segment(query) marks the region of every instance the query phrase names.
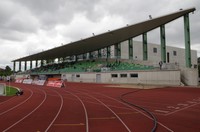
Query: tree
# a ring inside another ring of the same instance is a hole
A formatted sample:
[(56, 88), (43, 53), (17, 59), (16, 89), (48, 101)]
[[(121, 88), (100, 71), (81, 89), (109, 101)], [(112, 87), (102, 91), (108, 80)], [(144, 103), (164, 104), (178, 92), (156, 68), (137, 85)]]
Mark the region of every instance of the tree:
[(7, 72), (11, 72), (11, 68), (8, 66), (6, 66), (5, 71)]

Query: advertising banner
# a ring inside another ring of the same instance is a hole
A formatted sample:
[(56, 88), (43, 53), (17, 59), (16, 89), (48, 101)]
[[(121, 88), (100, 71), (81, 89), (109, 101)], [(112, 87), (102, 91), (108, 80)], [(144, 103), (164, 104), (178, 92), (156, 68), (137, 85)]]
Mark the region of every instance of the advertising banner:
[(63, 85), (63, 81), (48, 81), (47, 84), (47, 86), (56, 87), (62, 87)]

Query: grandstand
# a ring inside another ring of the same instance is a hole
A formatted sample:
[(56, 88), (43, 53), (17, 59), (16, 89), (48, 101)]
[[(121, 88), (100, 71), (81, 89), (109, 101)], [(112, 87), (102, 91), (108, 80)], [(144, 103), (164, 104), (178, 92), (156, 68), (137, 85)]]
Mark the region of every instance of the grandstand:
[[(128, 26), (84, 39), (55, 48), (28, 56), (13, 60), (14, 64), (13, 67), (14, 71), (17, 71), (16, 67), (16, 63), (18, 63), (18, 73), (16, 74), (16, 78), (24, 76), (33, 78), (37, 78), (42, 75), (47, 77), (53, 77), (74, 82), (87, 82), (110, 83), (130, 83), (157, 84), (176, 85), (180, 85), (182, 80), (185, 84), (192, 85), (197, 85), (198, 76), (196, 76), (197, 52), (190, 49), (189, 13), (194, 12), (196, 8), (190, 8), (192, 9), (181, 10), (177, 12)], [(184, 16), (185, 44), (185, 49), (166, 46), (165, 25), (166, 24), (179, 18)], [(151, 44), (147, 42), (147, 32), (160, 27), (160, 35), (161, 45)], [(142, 35), (143, 40), (142, 42), (134, 41), (133, 38)], [(187, 73), (193, 74), (193, 78), (187, 78)], [(30, 62), (30, 69), (28, 69), (27, 62)], [(162, 62), (163, 66), (159, 67), (159, 62)], [(24, 66), (24, 70), (22, 73), (22, 64)], [(35, 65), (33, 68), (33, 62)]]

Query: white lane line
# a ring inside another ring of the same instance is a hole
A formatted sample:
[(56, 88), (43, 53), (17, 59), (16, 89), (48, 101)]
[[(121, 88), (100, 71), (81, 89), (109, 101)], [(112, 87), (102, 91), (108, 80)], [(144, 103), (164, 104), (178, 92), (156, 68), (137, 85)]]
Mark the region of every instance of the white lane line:
[(153, 110), (157, 112), (166, 114), (170, 112), (169, 111), (161, 110)]
[(189, 108), (197, 105), (200, 104), (200, 102), (195, 104), (194, 104), (187, 107), (185, 107), (181, 109), (176, 110), (165, 115), (166, 116), (170, 115), (175, 113)]
[(57, 92), (57, 91), (53, 91), (55, 92), (60, 96), (61, 102), (60, 107), (56, 115), (52, 121), (46, 129), (45, 132), (47, 132), (55, 121), (60, 113), (63, 106), (63, 98), (60, 93)]
[(15, 106), (1, 113), (0, 112), (0, 116), (12, 110), (26, 102), (32, 97), (33, 93), (30, 89), (29, 92), (30, 90), (31, 94), (27, 99)]
[[(90, 97), (94, 99), (104, 106), (109, 110), (116, 116), (114, 117), (118, 117), (117, 118), (124, 126), (127, 130), (128, 132), (132, 132), (131, 131), (128, 127), (123, 121), (113, 110), (100, 100), (96, 98), (95, 97), (90, 95), (87, 93), (81, 92), (83, 93)], [(80, 91), (79, 90), (79, 92), (80, 92)]]
[(89, 132), (89, 128), (88, 117), (87, 111), (85, 106), (82, 100), (76, 95), (68, 91), (64, 90), (66, 92), (76, 97), (81, 103), (84, 109), (85, 116), (86, 124), (86, 132)]
[(8, 131), (10, 129), (15, 126), (15, 125), (19, 123), (23, 120), (29, 116), (34, 112), (43, 104), (46, 99), (46, 93), (45, 92), (41, 90), (44, 94), (45, 96), (41, 103), (34, 109), (28, 114), (19, 120), (9, 127), (2, 132), (4, 132)]

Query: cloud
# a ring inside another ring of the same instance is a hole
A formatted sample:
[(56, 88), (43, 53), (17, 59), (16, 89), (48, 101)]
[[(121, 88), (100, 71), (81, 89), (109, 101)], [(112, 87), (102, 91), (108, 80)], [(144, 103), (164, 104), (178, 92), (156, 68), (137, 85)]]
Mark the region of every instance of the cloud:
[[(125, 26), (128, 24), (134, 24), (139, 22), (149, 20), (148, 16), (150, 15), (154, 18), (177, 11), (181, 8), (184, 9), (192, 7), (196, 7), (196, 11), (190, 15), (191, 35), (191, 47), (200, 51), (200, 39), (199, 35), (200, 27), (200, 7), (199, 0), (190, 0), (182, 2), (182, 0), (162, 0), (162, 3), (155, 0), (142, 1), (138, 0), (86, 0), (14, 0), (4, 0), (0, 2), (0, 53), (5, 56), (0, 56), (0, 67), (3, 67), (8, 64), (11, 65), (11, 60), (15, 59), (55, 47), (61, 45), (61, 43), (66, 44), (72, 41), (76, 41), (84, 38), (91, 37), (93, 33), (98, 34)], [(166, 33), (167, 45), (172, 45), (176, 47), (184, 47), (183, 19), (181, 18), (166, 25)], [(156, 43), (160, 43), (160, 39), (159, 28), (148, 33), (148, 42)], [(133, 38), (136, 40), (142, 40), (141, 37)]]
[(5, 1), (1, 2), (0, 7), (0, 29), (1, 27), (0, 34), (0, 38), (2, 39), (14, 41), (21, 41), (25, 40), (27, 35), (29, 35), (29, 33), (33, 33), (37, 32), (37, 27), (39, 23), (37, 21), (37, 19), (36, 19), (30, 15), (29, 11), (28, 11), (22, 7), (17, 4), (12, 2), (8, 0), (9, 1)]

